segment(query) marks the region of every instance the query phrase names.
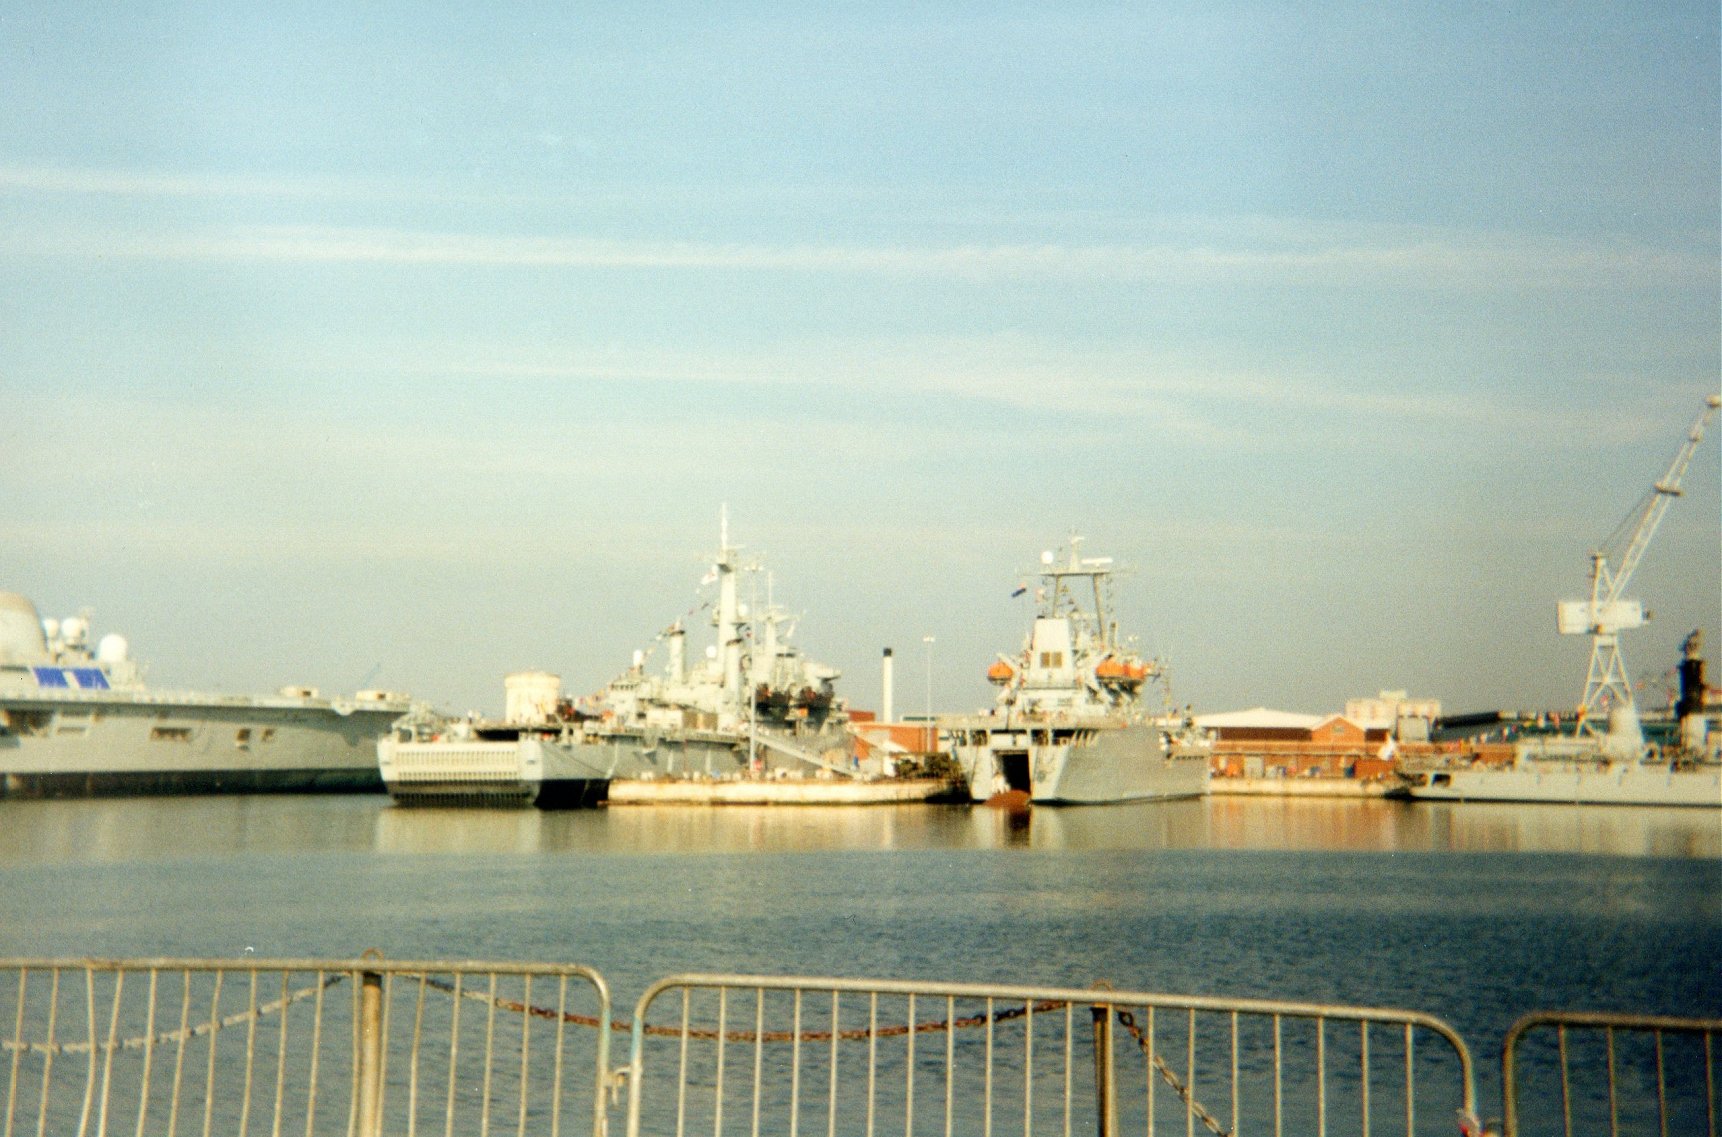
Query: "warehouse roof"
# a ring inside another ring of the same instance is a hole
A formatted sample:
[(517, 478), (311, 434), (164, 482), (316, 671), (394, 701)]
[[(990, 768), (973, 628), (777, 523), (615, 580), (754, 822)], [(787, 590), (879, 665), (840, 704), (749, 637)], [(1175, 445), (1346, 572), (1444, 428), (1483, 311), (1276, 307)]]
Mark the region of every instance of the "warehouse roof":
[(1205, 729), (1247, 728), (1266, 729), (1310, 729), (1334, 716), (1304, 714), (1259, 707), (1252, 709), (1197, 716), (1196, 724)]

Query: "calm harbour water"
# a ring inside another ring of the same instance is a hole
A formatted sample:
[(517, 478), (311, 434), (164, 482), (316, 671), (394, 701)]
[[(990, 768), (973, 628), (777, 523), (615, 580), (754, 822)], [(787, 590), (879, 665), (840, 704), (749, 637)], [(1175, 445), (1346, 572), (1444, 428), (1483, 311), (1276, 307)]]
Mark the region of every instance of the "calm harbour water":
[[(393, 958), (578, 962), (599, 970), (623, 1009), (653, 980), (686, 970), (1067, 985), (1396, 1006), (1432, 1013), (1452, 1023), (1478, 1050), (1481, 1101), (1500, 1102), (1494, 1055), (1508, 1024), (1529, 1009), (1593, 1009), (1722, 1016), (1722, 817), (1694, 810), (1222, 798), (1162, 804), (1006, 812), (966, 807), (784, 808), (630, 808), (567, 812), (397, 809), (383, 797), (253, 797), (0, 803), (0, 957), (351, 957), (374, 946)], [(1672, 1089), (1688, 1120), (1705, 1107), (1689, 1076)]]
[(1534, 1008), (1616, 1009), (1679, 1014), (1722, 1014), (1722, 819), (1703, 811), (1231, 799), (1009, 813), (957, 807), (797, 808), (631, 808), (563, 813), (399, 809), (377, 796), (181, 798), (0, 804), (0, 956), (347, 956), (374, 945), (393, 958), (535, 959), (586, 963), (607, 975), (623, 1006), (653, 978), (686, 970), (1069, 984), (1395, 1005), (1431, 1012), (1493, 1041), (1518, 1014)]

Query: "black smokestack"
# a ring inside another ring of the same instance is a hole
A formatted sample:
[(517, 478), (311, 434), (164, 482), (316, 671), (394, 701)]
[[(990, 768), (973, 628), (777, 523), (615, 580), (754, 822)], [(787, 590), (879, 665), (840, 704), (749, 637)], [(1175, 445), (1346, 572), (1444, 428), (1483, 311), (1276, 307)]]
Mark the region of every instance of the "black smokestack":
[(1704, 661), (1700, 655), (1702, 648), (1700, 632), (1694, 631), (1683, 644), (1684, 657), (1679, 665), (1679, 700), (1676, 706), (1677, 720), (1703, 713), (1705, 692)]

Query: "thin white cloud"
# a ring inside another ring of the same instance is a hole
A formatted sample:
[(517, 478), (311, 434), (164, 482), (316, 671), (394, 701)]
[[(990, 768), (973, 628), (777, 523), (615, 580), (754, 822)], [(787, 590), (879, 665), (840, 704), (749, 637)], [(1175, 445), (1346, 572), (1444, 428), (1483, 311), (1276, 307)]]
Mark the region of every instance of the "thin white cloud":
[(560, 270), (646, 269), (651, 270), (860, 275), (1005, 281), (1076, 280), (1180, 284), (1275, 283), (1345, 287), (1381, 285), (1478, 291), (1620, 287), (1704, 281), (1717, 275), (1711, 258), (1623, 242), (1597, 242), (1457, 233), (1438, 236), (1407, 234), (1397, 241), (1372, 233), (1361, 243), (1335, 242), (1304, 247), (1260, 245), (1010, 242), (951, 245), (886, 245), (628, 240), (575, 236), (514, 236), (388, 228), (299, 225), (253, 225), (183, 231), (17, 227), (0, 239), (0, 251), (13, 256), (129, 258), (142, 260), (374, 265), (437, 268), (487, 267)]

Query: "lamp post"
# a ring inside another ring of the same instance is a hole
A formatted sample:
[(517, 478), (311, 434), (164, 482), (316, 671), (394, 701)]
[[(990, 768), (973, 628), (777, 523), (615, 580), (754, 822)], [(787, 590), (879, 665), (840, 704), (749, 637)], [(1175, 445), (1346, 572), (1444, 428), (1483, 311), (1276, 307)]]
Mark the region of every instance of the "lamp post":
[(926, 664), (925, 671), (927, 739), (925, 752), (931, 754), (936, 746), (936, 732), (933, 725), (931, 678), (932, 647), (936, 638), (931, 635), (925, 635), (922, 640), (926, 646)]

